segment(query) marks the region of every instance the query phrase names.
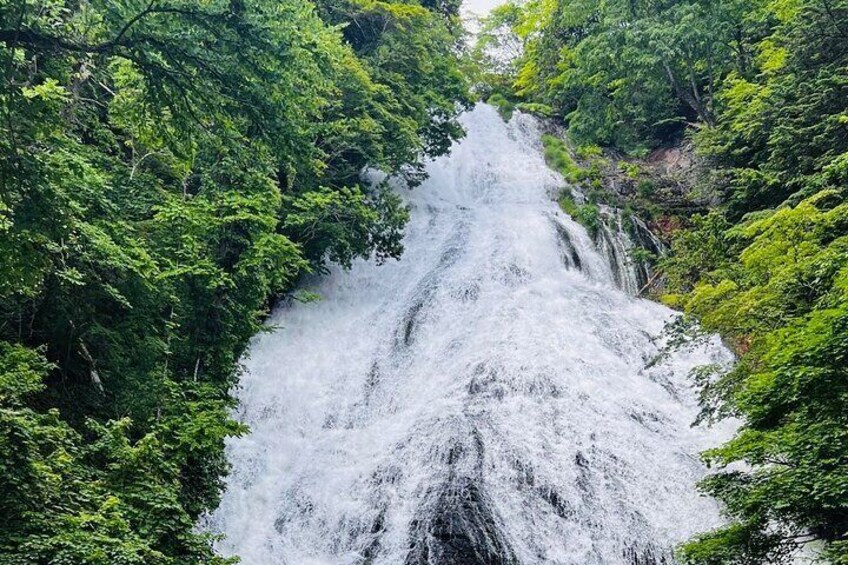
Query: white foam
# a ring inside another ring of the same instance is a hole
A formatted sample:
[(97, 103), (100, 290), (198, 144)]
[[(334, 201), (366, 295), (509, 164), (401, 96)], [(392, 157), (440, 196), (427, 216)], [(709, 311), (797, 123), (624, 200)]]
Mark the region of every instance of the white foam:
[[(227, 535), (218, 547), (222, 553), (241, 555), (244, 564), (334, 565), (360, 563), (402, 565), (423, 518), (447, 483), (461, 476), (478, 484), (499, 534), (519, 562), (576, 565), (631, 563), (633, 551), (660, 555), (692, 533), (721, 523), (716, 503), (697, 494), (695, 484), (705, 471), (697, 461), (698, 451), (721, 440), (719, 431), (689, 427), (697, 411), (688, 371), (697, 364), (731, 361), (717, 340), (698, 350), (677, 354), (649, 370), (644, 367), (659, 352), (655, 338), (673, 312), (657, 304), (633, 298), (614, 287), (607, 260), (597, 252), (583, 229), (559, 211), (550, 196), (563, 182), (543, 164), (535, 121), (520, 113), (507, 126), (490, 106), (479, 106), (463, 118), (469, 134), (450, 155), (429, 165), (430, 181), (404, 195), (413, 208), (403, 260), (381, 266), (359, 261), (350, 272), (334, 272), (316, 285), (322, 301), (279, 309), (271, 320), (281, 328), (255, 338), (239, 392), (240, 417), (253, 432), (228, 444), (233, 470), (221, 506), (209, 519), (209, 529)], [(555, 222), (564, 227), (583, 264), (582, 270), (565, 266)]]

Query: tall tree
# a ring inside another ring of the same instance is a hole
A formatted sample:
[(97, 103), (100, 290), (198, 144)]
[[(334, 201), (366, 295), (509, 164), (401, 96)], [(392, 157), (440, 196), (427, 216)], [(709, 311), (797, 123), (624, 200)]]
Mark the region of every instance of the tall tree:
[(68, 2), (61, 0), (0, 0), (0, 333), (0, 562), (16, 564), (223, 563), (211, 550), (211, 539), (193, 528), (198, 515), (216, 506), (226, 468), (224, 438), (245, 431), (229, 418), (239, 359), (274, 298), (289, 292), (303, 274), (323, 268), (329, 260), (348, 266), (354, 258), (397, 258), (407, 213), (394, 193), (359, 182), (364, 167), (376, 167), (396, 175), (428, 154), (443, 151), (461, 133), (454, 120), (466, 97), (455, 54), (455, 37), (443, 6), (409, 5), (411, 24), (392, 36), (374, 38), (373, 60), (356, 51), (339, 29), (322, 20), (313, 4), (299, 0), (147, 0)]

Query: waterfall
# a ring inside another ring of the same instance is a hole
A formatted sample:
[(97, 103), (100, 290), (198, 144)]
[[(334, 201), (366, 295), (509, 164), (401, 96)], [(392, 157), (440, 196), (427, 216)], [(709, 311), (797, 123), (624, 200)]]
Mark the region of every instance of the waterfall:
[(494, 565), (498, 564), (649, 565), (673, 563), (672, 547), (692, 534), (722, 523), (715, 502), (698, 494), (695, 484), (705, 473), (696, 453), (722, 440), (730, 430), (689, 427), (698, 410), (688, 371), (699, 364), (732, 362), (718, 340), (660, 357), (663, 326), (674, 314), (661, 305), (636, 298), (619, 289), (611, 266), (582, 227), (558, 210), (553, 198), (564, 182), (544, 165), (536, 121), (520, 113), (507, 125), (490, 106), (481, 105), (463, 117), (469, 135), (449, 155), (428, 165), (429, 181), (414, 190), (399, 189), (413, 210), (402, 260), (381, 266), (360, 261), (348, 272), (335, 271), (313, 283), (322, 301), (280, 307), (269, 320), (274, 329), (254, 339), (240, 386), (238, 418), (250, 426), (251, 434), (230, 441), (227, 452), (233, 467), (221, 505), (203, 527), (224, 535), (217, 548), (224, 555), (239, 554), (245, 565)]

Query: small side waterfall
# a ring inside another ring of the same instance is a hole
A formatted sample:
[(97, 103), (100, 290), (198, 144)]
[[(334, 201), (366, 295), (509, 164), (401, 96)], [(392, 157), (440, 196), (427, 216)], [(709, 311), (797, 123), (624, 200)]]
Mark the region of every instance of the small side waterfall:
[(664, 244), (655, 236), (641, 219), (632, 215), (626, 217), (621, 210), (607, 206), (601, 206), (602, 220), (595, 240), (599, 252), (607, 258), (615, 281), (619, 288), (632, 295), (639, 295), (653, 278), (654, 271), (649, 263), (638, 258), (634, 252), (636, 250), (643, 250), (650, 253), (657, 258), (664, 253)]
[[(245, 565), (646, 565), (673, 564), (672, 547), (690, 535), (721, 523), (716, 503), (697, 494), (695, 483), (705, 473), (696, 453), (719, 442), (730, 431), (689, 427), (698, 410), (688, 371), (700, 364), (732, 362), (719, 340), (661, 357), (663, 326), (674, 314), (663, 306), (631, 296), (641, 280), (614, 268), (581, 226), (559, 211), (552, 197), (564, 181), (548, 170), (540, 153), (537, 123), (521, 113), (506, 125), (492, 108), (482, 104), (463, 118), (469, 134), (449, 156), (429, 164), (430, 180), (413, 191), (401, 190), (413, 210), (403, 260), (379, 267), (365, 261), (315, 282), (321, 301), (278, 308), (270, 322), (280, 326), (254, 340), (239, 391), (239, 417), (253, 432), (230, 442), (228, 452), (233, 468), (222, 503), (204, 527), (224, 536), (217, 549), (241, 556)], [(612, 233), (605, 253), (625, 257), (626, 245)]]

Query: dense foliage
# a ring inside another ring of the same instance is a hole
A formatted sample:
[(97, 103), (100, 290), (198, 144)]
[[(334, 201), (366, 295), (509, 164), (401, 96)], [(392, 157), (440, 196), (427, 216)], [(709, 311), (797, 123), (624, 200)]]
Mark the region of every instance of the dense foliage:
[(374, 167), (415, 180), (421, 179), (420, 157), (443, 153), (462, 132), (454, 118), (467, 96), (457, 60), (456, 2), (405, 0), (207, 0), (128, 0), (122, 1), (0, 0), (0, 324), (0, 562), (7, 564), (153, 564), (224, 563), (211, 551), (211, 539), (192, 528), (198, 516), (216, 505), (227, 465), (222, 452), (225, 438), (245, 431), (228, 417), (240, 357), (273, 298), (287, 293), (302, 274), (324, 268), (327, 261), (348, 265), (356, 258), (396, 258), (407, 211), (390, 192), (358, 183), (363, 167)]
[(486, 41), (511, 36), (523, 44), (523, 54), (500, 72), (501, 79), (510, 81), (516, 96), (549, 106), (555, 114), (568, 120), (570, 134), (577, 142), (611, 145), (636, 153), (681, 131), (685, 124), (698, 121), (708, 126), (716, 122), (715, 92), (721, 80), (732, 72), (747, 77), (753, 72), (754, 45), (768, 29), (769, 15), (760, 0), (656, 2), (645, 0), (614, 0), (609, 2), (549, 0), (534, 0), (520, 5), (507, 4), (495, 11), (486, 29)]
[(493, 90), (511, 83), (510, 100), (548, 105), (564, 121), (574, 141), (612, 146), (633, 154), (689, 136), (702, 160), (698, 192), (710, 195), (710, 212), (694, 216), (672, 238), (672, 252), (663, 262), (668, 302), (697, 317), (706, 330), (720, 332), (739, 354), (739, 364), (727, 375), (700, 374), (705, 419), (739, 416), (743, 425), (732, 441), (703, 455), (716, 472), (702, 483), (703, 490), (722, 501), (731, 520), (727, 526), (692, 539), (679, 550), (682, 561), (694, 564), (788, 563), (801, 552), (828, 563), (848, 563), (848, 183), (848, 4), (843, 0), (698, 0), (654, 1), (533, 0), (501, 8), (487, 27), (493, 45), (504, 41), (504, 34), (522, 43), (524, 53), (500, 69)]

